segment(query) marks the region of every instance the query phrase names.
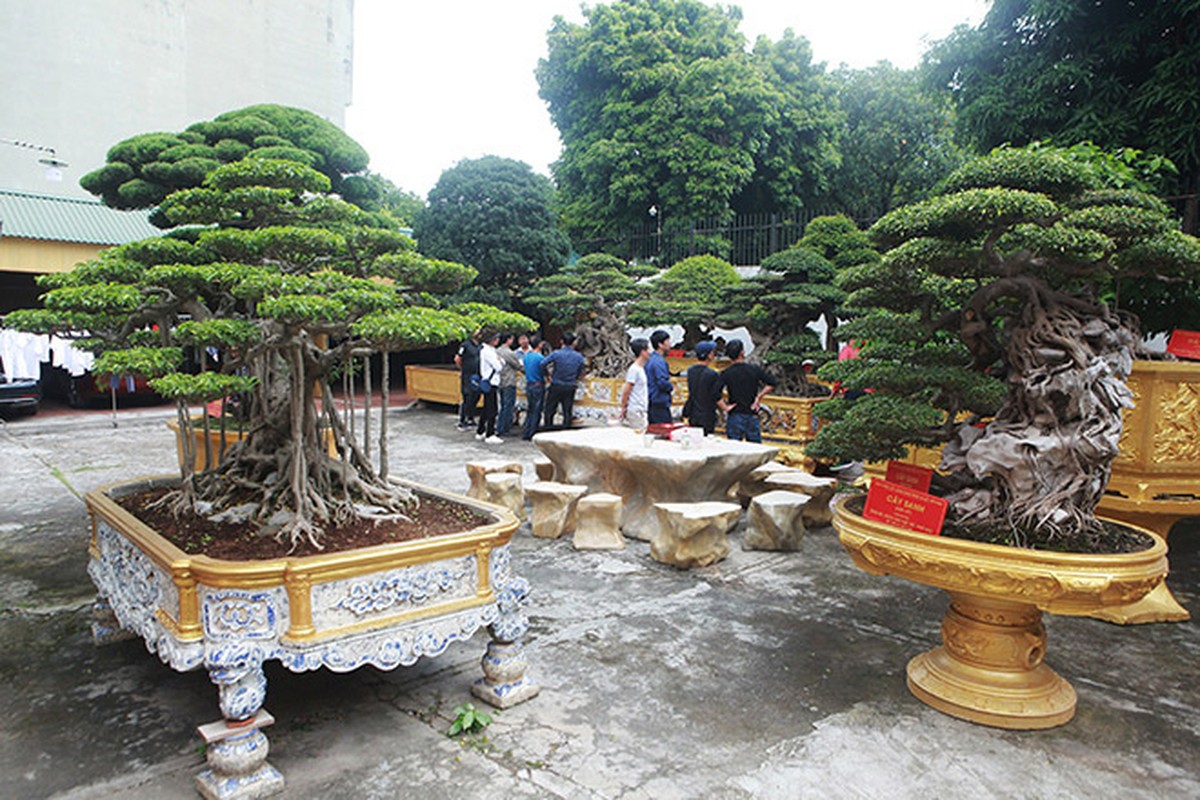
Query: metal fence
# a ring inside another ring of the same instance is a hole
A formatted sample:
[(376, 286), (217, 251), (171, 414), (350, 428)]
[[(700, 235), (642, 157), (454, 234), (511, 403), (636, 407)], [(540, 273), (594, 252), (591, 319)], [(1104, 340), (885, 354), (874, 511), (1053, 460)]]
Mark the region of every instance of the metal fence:
[(792, 246), (803, 234), (804, 228), (813, 218), (835, 212), (820, 210), (807, 210), (788, 214), (765, 213), (738, 215), (730, 219), (714, 219), (664, 222), (654, 219), (621, 235), (578, 241), (573, 244), (580, 253), (606, 252), (629, 261), (644, 261), (667, 266), (689, 256), (703, 254), (717, 255), (736, 266), (759, 265), (764, 257)]

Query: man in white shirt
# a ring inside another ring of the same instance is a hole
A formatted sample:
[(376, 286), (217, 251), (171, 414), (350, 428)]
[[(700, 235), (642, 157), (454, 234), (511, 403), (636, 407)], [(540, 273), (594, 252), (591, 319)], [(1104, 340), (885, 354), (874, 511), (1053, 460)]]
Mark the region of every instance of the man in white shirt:
[(503, 367), (503, 363), (496, 349), (500, 342), (500, 333), (494, 333), (487, 336), (480, 351), (480, 364), (481, 388), (483, 392), (483, 409), (476, 428), (476, 439), (489, 444), (502, 444), (503, 440), (496, 435), (496, 427), (500, 378)]
[(643, 338), (631, 340), (630, 346), (635, 359), (628, 369), (620, 401), (621, 409), (617, 418), (629, 427), (639, 430), (644, 430), (647, 424), (648, 402), (648, 386), (645, 366), (651, 354), (649, 341)]

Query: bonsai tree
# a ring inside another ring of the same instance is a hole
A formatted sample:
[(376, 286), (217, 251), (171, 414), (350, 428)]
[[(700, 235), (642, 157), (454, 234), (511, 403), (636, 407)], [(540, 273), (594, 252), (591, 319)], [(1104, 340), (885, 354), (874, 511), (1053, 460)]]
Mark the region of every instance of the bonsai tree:
[[(349, 430), (345, 413), (331, 402), (330, 379), (353, 368), (352, 359), (374, 352), (438, 346), (462, 338), (478, 327), (527, 328), (530, 319), (482, 306), (438, 308), (437, 293), (451, 292), (475, 277), (472, 268), (422, 257), (389, 215), (370, 214), (332, 195), (330, 177), (298, 161), (250, 157), (214, 168), (199, 187), (175, 190), (164, 198), (158, 212), (175, 229), (165, 235), (115, 248), (67, 273), (44, 277), (44, 308), (18, 311), (7, 316), (6, 324), (26, 330), (78, 336), (86, 330), (85, 346), (97, 352), (97, 372), (147, 375), (156, 391), (176, 400), (184, 442), (192, 441), (189, 405), (240, 394), (246, 398), (246, 434), (210, 471), (194, 473), (192, 453), (184, 453), (181, 486), (173, 496), (174, 507), (218, 511), (248, 504), (253, 518), (295, 547), (306, 542), (320, 549), (323, 530), (338, 521), (397, 518), (414, 508), (415, 495), (386, 478), (386, 429), (381, 436), (381, 465), (378, 470)], [(205, 369), (197, 374), (185, 367), (185, 349), (197, 353)], [(336, 442), (337, 456), (331, 456), (322, 435)]]
[(838, 283), (849, 292), (848, 305), (864, 316), (843, 326), (842, 334), (864, 342), (858, 358), (823, 366), (821, 376), (870, 393), (850, 403), (843, 398), (818, 405), (817, 414), (828, 421), (808, 450), (816, 458), (876, 460), (903, 456), (906, 446), (945, 444), (939, 490), (950, 502), (950, 519), (969, 534), (1012, 544), (1090, 551), (1100, 549), (1105, 530), (1093, 515), (1118, 450), (1123, 408), (1131, 404), (1125, 384), (1140, 337), (1135, 318), (1110, 307), (1098, 294), (1115, 280), (1184, 281), (1200, 272), (1200, 242), (1180, 232), (1167, 207), (1158, 199), (1134, 189), (1117, 189), (1106, 172), (1055, 148), (999, 149), (954, 171), (934, 198), (889, 212), (869, 232), (886, 251), (881, 262), (846, 269)]
[[(180, 133), (144, 133), (129, 138), (109, 148), (106, 165), (83, 176), (79, 184), (114, 208), (131, 209), (155, 207), (176, 189), (198, 187), (216, 167), (249, 157), (289, 160), (310, 166), (328, 177), (331, 189), (352, 202), (362, 202), (365, 207), (383, 199), (379, 179), (364, 173), (369, 158), (364, 148), (330, 122), (307, 110), (265, 103), (227, 112), (210, 121), (197, 122)], [(164, 216), (154, 214), (150, 220), (164, 229), (173, 225)]]
[(742, 280), (730, 263), (713, 255), (697, 255), (682, 259), (647, 284), (646, 292), (630, 310), (630, 321), (635, 325), (678, 324), (684, 328), (683, 344), (687, 348), (693, 347), (707, 330), (712, 328), (723, 303), (723, 293), (731, 287), (741, 284)]
[(535, 281), (522, 295), (523, 302), (537, 310), (548, 324), (573, 329), (577, 337), (576, 348), (588, 358), (589, 373), (597, 377), (622, 377), (631, 359), (626, 323), (630, 303), (640, 296), (641, 291), (637, 279), (653, 272), (648, 268), (628, 265), (617, 257), (601, 253), (593, 253), (582, 257), (551, 275)]
[(824, 320), (831, 345), (845, 293), (834, 284), (837, 268), (878, 261), (879, 256), (864, 233), (847, 216), (816, 217), (806, 226), (805, 235), (793, 246), (763, 259), (760, 274), (726, 290), (726, 309), (718, 320), (728, 326), (747, 325), (755, 344), (752, 360), (769, 364), (780, 379), (779, 392), (799, 396), (813, 396), (829, 393), (821, 385), (807, 381), (802, 365), (807, 358), (820, 365), (831, 357), (828, 347), (808, 325), (819, 320)]

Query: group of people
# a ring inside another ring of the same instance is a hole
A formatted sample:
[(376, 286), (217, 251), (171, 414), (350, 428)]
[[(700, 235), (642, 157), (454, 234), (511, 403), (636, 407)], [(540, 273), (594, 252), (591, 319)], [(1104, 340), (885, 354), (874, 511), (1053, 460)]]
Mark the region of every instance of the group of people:
[[(462, 375), (458, 430), (474, 430), (477, 439), (488, 444), (502, 444), (514, 426), (517, 385), (524, 379), (527, 411), (520, 438), (528, 441), (541, 429), (555, 429), (555, 417), (561, 412), (561, 427), (570, 427), (577, 386), (586, 369), (585, 357), (575, 349), (575, 335), (565, 332), (556, 351), (536, 335), (477, 331), (460, 346), (454, 360)], [(720, 411), (726, 413), (726, 432), (729, 439), (762, 442), (758, 413), (762, 398), (773, 389), (778, 380), (758, 365), (746, 363), (743, 343), (736, 338), (724, 344), (725, 355), (733, 362), (720, 373), (710, 365), (718, 344), (703, 340), (695, 347), (698, 363), (687, 370), (688, 399), (683, 412), (690, 425), (704, 429), (707, 436), (714, 432)], [(628, 369), (620, 400), (619, 420), (636, 429), (672, 421), (671, 398), (674, 389), (666, 356), (671, 344), (668, 332), (656, 329), (648, 339), (638, 337), (630, 343), (634, 360)]]
[(560, 348), (552, 352), (549, 344), (535, 335), (477, 331), (460, 346), (454, 360), (461, 371), (461, 395), (458, 429), (464, 432), (474, 429), (476, 438), (488, 444), (501, 444), (512, 431), (515, 418), (517, 385), (524, 378), (527, 408), (520, 438), (530, 440), (539, 429), (539, 422), (546, 428), (553, 427), (556, 414), (561, 410), (563, 427), (571, 424), (576, 387), (585, 370), (585, 358), (574, 348), (575, 336), (569, 332), (563, 335)]
[[(718, 344), (712, 341), (700, 341), (694, 349), (699, 362), (687, 370), (688, 399), (682, 411), (689, 424), (703, 429), (708, 436), (714, 432), (718, 419), (718, 409), (726, 414), (726, 433), (729, 439), (762, 442), (758, 412), (762, 398), (774, 388), (778, 380), (760, 366), (745, 362), (744, 344), (736, 338), (725, 343), (724, 353), (733, 363), (720, 372), (712, 368), (711, 361)], [(669, 333), (656, 329), (648, 339), (636, 338), (630, 344), (634, 359), (627, 372), (620, 400), (619, 419), (632, 428), (641, 429), (651, 424), (672, 422), (671, 397), (673, 387), (666, 354), (670, 346)]]

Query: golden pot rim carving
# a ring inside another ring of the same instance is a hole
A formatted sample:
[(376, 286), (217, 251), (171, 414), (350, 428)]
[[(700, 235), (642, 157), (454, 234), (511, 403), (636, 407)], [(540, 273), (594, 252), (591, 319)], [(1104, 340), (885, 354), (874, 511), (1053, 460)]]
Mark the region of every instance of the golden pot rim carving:
[(853, 496), (845, 496), (836, 500), (833, 523), (841, 542), (857, 566), (870, 573), (895, 575), (951, 592), (1033, 606), (1048, 612), (1071, 615), (1088, 615), (1104, 607), (1131, 603), (1146, 595), (1166, 577), (1168, 570), (1166, 541), (1145, 528), (1118, 522), (1151, 537), (1154, 543), (1146, 550), (1121, 554), (1064, 553), (1020, 548), (924, 534), (864, 518), (846, 507)]
[[(420, 493), (458, 503), (491, 517), (492, 521), (464, 532), (417, 540), (384, 544), (332, 553), (261, 560), (227, 560), (186, 553), (117, 503), (108, 493), (115, 488), (153, 488), (178, 483), (178, 476), (154, 476), (108, 483), (86, 493), (85, 500), (89, 511), (119, 528), (150, 559), (174, 575), (211, 586), (255, 588), (282, 585), (298, 579), (314, 582), (326, 582), (375, 570), (393, 568), (494, 549), (510, 542), (520, 522), (507, 508), (407, 480), (401, 483)], [(95, 532), (93, 528), (91, 550), (96, 555)]]

